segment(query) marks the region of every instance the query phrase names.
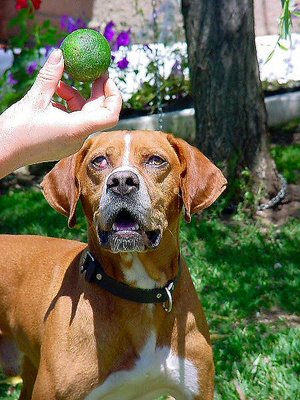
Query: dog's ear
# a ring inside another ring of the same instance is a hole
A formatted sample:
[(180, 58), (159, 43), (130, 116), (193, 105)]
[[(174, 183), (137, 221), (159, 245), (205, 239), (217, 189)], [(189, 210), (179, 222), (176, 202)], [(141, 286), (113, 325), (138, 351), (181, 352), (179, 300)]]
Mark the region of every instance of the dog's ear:
[(176, 138), (172, 135), (168, 135), (168, 140), (175, 150), (178, 156), (182, 168), (181, 171), (181, 181), (180, 185), (182, 197), (185, 209), (185, 218), (189, 223), (191, 219), (191, 214), (195, 213), (210, 206), (226, 188), (227, 181), (220, 170), (206, 157), (195, 147), (190, 145), (182, 139)]
[(68, 224), (71, 229), (76, 223), (76, 208), (81, 192), (79, 183), (76, 177), (76, 171), (78, 152), (58, 162), (54, 167), (44, 178), (41, 185), (45, 198), (54, 209), (68, 218)]

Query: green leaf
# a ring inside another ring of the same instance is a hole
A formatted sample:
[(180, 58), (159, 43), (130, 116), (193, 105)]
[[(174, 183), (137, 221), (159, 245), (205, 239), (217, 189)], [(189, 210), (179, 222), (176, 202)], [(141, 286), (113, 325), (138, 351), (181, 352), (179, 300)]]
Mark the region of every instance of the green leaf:
[(48, 19), (44, 21), (42, 25), (43, 28), (49, 28), (51, 24), (51, 21)]
[(275, 52), (275, 48), (274, 48), (269, 55), (266, 60), (264, 64), (268, 63), (273, 56)]
[(279, 42), (278, 43), (278, 47), (281, 48), (281, 49), (286, 51), (289, 50), (288, 47), (287, 47), (283, 45)]
[(17, 26), (23, 23), (27, 20), (29, 16), (28, 14), (28, 10), (26, 9), (21, 9), (16, 16), (11, 19), (8, 24), (9, 27)]

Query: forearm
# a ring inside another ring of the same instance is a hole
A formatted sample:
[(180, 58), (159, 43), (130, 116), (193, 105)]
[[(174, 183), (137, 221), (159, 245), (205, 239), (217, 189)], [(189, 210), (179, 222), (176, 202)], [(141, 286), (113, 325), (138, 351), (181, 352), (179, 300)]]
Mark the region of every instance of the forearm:
[(8, 115), (8, 117), (4, 114), (0, 115), (0, 179), (1, 179), (18, 168), (25, 164), (21, 163), (20, 151), (20, 143), (15, 131), (16, 121), (13, 121)]

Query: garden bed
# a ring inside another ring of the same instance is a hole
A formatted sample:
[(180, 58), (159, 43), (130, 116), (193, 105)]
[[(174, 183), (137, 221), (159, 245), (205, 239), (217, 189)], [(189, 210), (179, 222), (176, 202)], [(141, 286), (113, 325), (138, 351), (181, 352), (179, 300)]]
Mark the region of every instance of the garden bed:
[[(281, 93), (273, 95), (269, 94), (265, 99), (265, 103), (268, 117), (268, 126), (272, 128), (289, 122), (300, 116), (300, 91), (290, 91), (284, 92), (284, 89), (280, 89)], [(183, 104), (178, 111), (164, 112), (162, 116), (162, 127), (164, 131), (173, 133), (189, 141), (193, 142), (195, 135), (195, 129), (194, 108), (190, 107), (182, 110)], [(121, 129), (129, 130), (136, 129), (142, 130), (145, 129), (155, 130), (159, 129), (159, 118), (158, 114), (148, 115), (141, 115), (144, 113), (141, 111), (138, 116), (131, 117), (131, 115), (126, 114), (121, 117), (118, 125), (112, 130)]]

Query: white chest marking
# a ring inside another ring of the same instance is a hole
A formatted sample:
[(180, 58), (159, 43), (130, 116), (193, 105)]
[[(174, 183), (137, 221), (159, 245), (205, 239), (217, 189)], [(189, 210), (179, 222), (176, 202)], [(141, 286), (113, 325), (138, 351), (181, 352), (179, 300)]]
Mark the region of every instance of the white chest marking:
[(152, 289), (156, 287), (156, 281), (149, 276), (144, 266), (136, 254), (135, 255), (134, 253), (132, 262), (131, 267), (127, 268), (129, 267), (122, 266), (122, 270), (126, 281), (130, 284), (131, 283), (135, 283), (137, 287), (144, 289)]
[(125, 145), (125, 149), (124, 154), (122, 166), (129, 166), (130, 164), (129, 160), (130, 154), (131, 137), (130, 134), (126, 134), (124, 138)]
[(134, 367), (130, 370), (116, 372), (110, 375), (102, 385), (94, 389), (86, 398), (86, 400), (115, 400), (119, 399), (126, 400), (152, 400), (162, 395), (169, 395), (173, 396), (178, 400), (192, 400), (195, 396), (199, 395), (198, 372), (196, 367), (191, 361), (179, 357), (172, 352), (170, 348), (166, 346), (161, 348), (156, 348), (156, 334), (152, 332), (140, 354), (140, 358), (136, 362)]

